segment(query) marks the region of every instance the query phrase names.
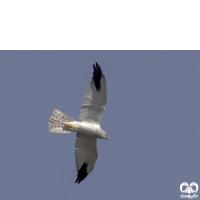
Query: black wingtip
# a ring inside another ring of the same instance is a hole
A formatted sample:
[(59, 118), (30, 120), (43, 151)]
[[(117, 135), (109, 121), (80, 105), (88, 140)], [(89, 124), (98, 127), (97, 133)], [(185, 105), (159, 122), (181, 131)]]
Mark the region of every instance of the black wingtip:
[(95, 86), (98, 92), (100, 90), (101, 86), (100, 82), (102, 75), (102, 73), (100, 65), (96, 62), (95, 65), (93, 63), (93, 67), (94, 71), (93, 74), (93, 78), (95, 85)]
[(83, 180), (85, 179), (88, 174), (87, 171), (87, 165), (85, 162), (79, 170), (77, 175), (77, 179), (76, 179), (75, 183), (79, 183), (78, 184)]

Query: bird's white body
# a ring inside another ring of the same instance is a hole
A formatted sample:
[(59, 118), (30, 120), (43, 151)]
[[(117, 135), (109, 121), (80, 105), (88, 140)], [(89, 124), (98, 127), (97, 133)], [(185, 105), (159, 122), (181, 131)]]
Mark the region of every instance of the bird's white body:
[(66, 124), (66, 126), (67, 130), (80, 133), (87, 136), (95, 138), (107, 139), (107, 135), (106, 135), (105, 131), (102, 130), (99, 124), (93, 124), (85, 122), (80, 122), (74, 121), (76, 122), (70, 122)]

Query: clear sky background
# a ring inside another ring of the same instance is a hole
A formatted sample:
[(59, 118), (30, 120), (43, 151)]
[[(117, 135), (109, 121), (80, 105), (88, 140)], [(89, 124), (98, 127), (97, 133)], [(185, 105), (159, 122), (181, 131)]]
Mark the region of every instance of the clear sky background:
[[(98, 200), (109, 200), (136, 199), (141, 200), (154, 199), (173, 200), (180, 199), (181, 192), (179, 187), (182, 182), (196, 182), (200, 185), (200, 102), (200, 51), (0, 51), (0, 115), (1, 138), (0, 143), (0, 200), (34, 200), (39, 199), (58, 200), (75, 200), (79, 199)], [(50, 134), (48, 128), (48, 121), (54, 109), (59, 109), (73, 118), (78, 120), (80, 110), (84, 96), (93, 72), (92, 63), (99, 63), (106, 78), (107, 84), (108, 99), (107, 106), (102, 118), (101, 127), (108, 133), (108, 140), (98, 140), (98, 147), (99, 155), (94, 170), (79, 185), (74, 183), (77, 175), (76, 171), (74, 154), (75, 134)]]

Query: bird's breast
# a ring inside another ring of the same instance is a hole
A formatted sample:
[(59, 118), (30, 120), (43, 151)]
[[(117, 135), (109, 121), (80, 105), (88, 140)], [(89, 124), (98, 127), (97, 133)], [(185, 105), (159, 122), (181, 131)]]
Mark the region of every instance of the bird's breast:
[(76, 122), (75, 131), (86, 135), (92, 137), (96, 137), (96, 138), (100, 137), (98, 133), (99, 133), (100, 126), (99, 125), (83, 122)]

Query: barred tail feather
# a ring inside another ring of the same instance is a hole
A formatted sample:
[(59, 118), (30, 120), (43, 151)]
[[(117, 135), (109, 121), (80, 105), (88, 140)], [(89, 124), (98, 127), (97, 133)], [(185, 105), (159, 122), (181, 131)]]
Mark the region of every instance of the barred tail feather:
[(54, 133), (70, 133), (73, 131), (66, 130), (66, 128), (65, 127), (68, 122), (72, 122), (77, 121), (67, 115), (56, 109), (55, 109), (53, 113), (54, 115), (53, 114), (49, 120), (49, 132)]

